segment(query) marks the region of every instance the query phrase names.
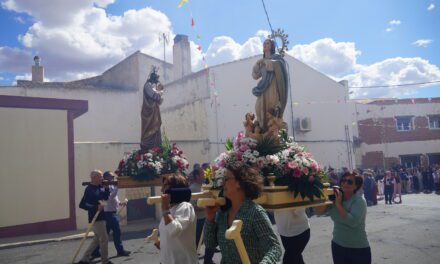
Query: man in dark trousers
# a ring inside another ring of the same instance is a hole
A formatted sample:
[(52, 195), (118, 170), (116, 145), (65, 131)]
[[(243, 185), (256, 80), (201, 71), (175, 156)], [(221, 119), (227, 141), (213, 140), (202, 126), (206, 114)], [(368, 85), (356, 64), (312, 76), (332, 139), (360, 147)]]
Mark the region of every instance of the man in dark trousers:
[[(129, 256), (131, 252), (124, 249), (122, 244), (121, 235), (121, 231), (119, 223), (119, 217), (117, 213), (118, 206), (123, 204), (118, 200), (118, 187), (110, 184), (108, 186), (110, 193), (107, 203), (104, 207), (104, 212), (105, 216), (107, 233), (113, 232), (113, 239), (115, 247), (117, 251), (117, 256)], [(107, 171), (103, 174), (104, 181), (111, 182), (115, 180), (116, 175), (113, 172)], [(93, 259), (100, 256), (99, 245), (92, 254)]]
[(98, 170), (93, 170), (90, 175), (91, 180), (90, 185), (87, 186), (85, 190), (83, 199), (82, 199), (79, 207), (88, 211), (88, 219), (89, 223), (91, 223), (96, 213), (99, 212), (99, 214), (93, 226), (93, 231), (95, 235), (91, 243), (87, 249), (79, 264), (88, 264), (91, 258), (92, 253), (99, 244), (101, 251), (101, 260), (103, 264), (113, 264), (108, 259), (108, 233), (107, 235), (105, 216), (103, 212), (104, 206), (100, 204), (100, 200), (107, 200), (110, 194), (108, 189), (104, 189), (101, 185), (103, 180), (103, 176), (102, 172)]

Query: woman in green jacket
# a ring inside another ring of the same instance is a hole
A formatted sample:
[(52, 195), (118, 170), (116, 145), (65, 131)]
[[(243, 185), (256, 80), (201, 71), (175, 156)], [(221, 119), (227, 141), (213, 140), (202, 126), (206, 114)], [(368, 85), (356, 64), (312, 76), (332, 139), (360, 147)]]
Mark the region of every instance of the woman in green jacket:
[(371, 264), (371, 251), (365, 229), (366, 209), (367, 207), (365, 199), (361, 196), (355, 194), (362, 187), (363, 179), (355, 173), (347, 172), (342, 177), (340, 183), (341, 189), (335, 189), (335, 200), (333, 204), (327, 207), (316, 207), (314, 211), (318, 214), (322, 214), (328, 211), (334, 223), (332, 246), (333, 263), (337, 264)]
[(226, 264), (235, 263), (241, 263), (240, 257), (235, 244), (233, 240), (227, 240), (225, 237), (225, 232), (231, 225), (233, 221), (238, 219), (243, 221), (241, 233), (242, 238), (251, 263), (258, 263), (262, 264), (277, 263), (280, 259), (282, 253), (280, 244), (272, 228), (272, 226), (266, 212), (261, 206), (252, 201), (260, 196), (262, 192), (261, 178), (256, 170), (243, 166), (239, 168), (227, 167), (224, 178), (223, 183), (224, 196), (231, 202), (229, 208), (224, 208), (217, 212), (217, 207), (206, 207), (205, 242), (206, 247), (214, 248), (219, 244), (222, 256), (221, 263)]

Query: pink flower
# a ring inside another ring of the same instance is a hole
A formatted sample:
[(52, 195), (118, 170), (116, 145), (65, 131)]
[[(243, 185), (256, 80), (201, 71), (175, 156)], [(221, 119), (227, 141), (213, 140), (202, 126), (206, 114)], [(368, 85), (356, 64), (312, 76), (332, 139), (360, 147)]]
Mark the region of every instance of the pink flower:
[(292, 176), (296, 178), (299, 178), (301, 175), (301, 171), (297, 168), (295, 168), (292, 173)]
[(295, 169), (299, 166), (298, 165), (295, 161), (290, 161), (287, 163), (287, 167), (291, 169)]
[(315, 177), (314, 176), (310, 176), (308, 180), (309, 180), (309, 182), (313, 184), (315, 180)]
[(315, 162), (314, 161), (311, 165), (312, 170), (315, 171), (319, 171), (319, 165)]
[(225, 163), (226, 164), (225, 160), (221, 160), (219, 164), (220, 167), (225, 167)]
[(239, 151), (244, 152), (250, 148), (246, 145), (242, 145), (239, 147)]
[(306, 175), (310, 174), (309, 173), (309, 169), (306, 167), (305, 166), (302, 170), (302, 172)]
[(242, 159), (242, 153), (238, 152), (236, 154), (236, 159), (237, 161), (241, 161)]

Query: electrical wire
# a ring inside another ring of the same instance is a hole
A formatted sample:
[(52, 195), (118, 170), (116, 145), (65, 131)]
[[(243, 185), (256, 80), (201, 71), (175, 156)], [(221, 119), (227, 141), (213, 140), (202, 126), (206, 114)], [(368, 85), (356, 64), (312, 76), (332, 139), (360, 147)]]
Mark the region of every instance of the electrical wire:
[(396, 87), (407, 86), (422, 85), (427, 84), (440, 83), (440, 80), (436, 80), (436, 81), (425, 82), (413, 83), (400, 84), (390, 85), (386, 85), (368, 86), (363, 86), (351, 87), (347, 87), (350, 89), (366, 89), (383, 88)]

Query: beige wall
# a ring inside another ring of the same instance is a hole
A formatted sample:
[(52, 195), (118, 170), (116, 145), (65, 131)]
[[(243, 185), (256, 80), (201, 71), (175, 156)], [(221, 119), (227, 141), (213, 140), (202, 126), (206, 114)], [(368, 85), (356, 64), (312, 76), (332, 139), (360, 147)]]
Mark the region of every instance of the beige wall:
[(4, 227), (60, 219), (69, 218), (68, 163), (67, 116), (67, 111), (63, 110), (30, 109), (12, 108), (0, 108), (0, 118), (1, 122), (0, 131), (0, 206), (1, 213), (0, 227)]
[[(85, 187), (80, 185), (84, 181), (89, 181), (90, 172), (95, 169), (101, 169), (103, 172), (108, 170), (112, 171), (116, 170), (118, 164), (125, 152), (130, 152), (135, 149), (139, 149), (139, 145), (135, 144), (112, 143), (106, 142), (75, 142), (75, 191), (75, 198), (76, 218), (77, 228), (79, 229), (87, 227), (87, 212), (77, 207), (84, 193)], [(125, 199), (125, 190), (123, 189), (119, 190), (119, 199), (121, 200)], [(125, 211), (121, 214), (126, 215)]]

